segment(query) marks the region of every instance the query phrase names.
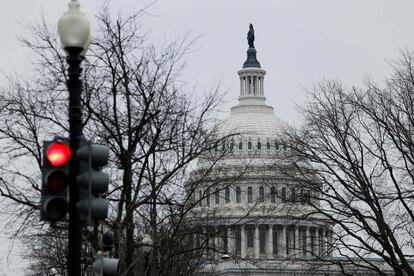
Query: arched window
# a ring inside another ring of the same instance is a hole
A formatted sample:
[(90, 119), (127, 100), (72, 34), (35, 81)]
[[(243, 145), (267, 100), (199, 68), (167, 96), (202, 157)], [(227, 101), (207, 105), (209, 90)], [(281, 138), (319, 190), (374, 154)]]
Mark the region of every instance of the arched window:
[(283, 145), (283, 150), (287, 150), (287, 146), (285, 142)]
[(230, 201), (230, 189), (231, 188), (227, 187), (225, 189), (225, 203), (229, 203)]
[(216, 188), (215, 191), (215, 203), (217, 206), (220, 202), (220, 193), (219, 188)]
[(302, 188), (300, 191), (300, 200), (301, 204), (304, 204), (305, 203), (304, 192)]
[(265, 200), (264, 191), (264, 187), (262, 186), (260, 187), (259, 188), (259, 202), (264, 202)]
[(199, 190), (198, 192), (199, 196), (198, 201), (199, 199), (199, 205), (202, 206), (202, 204), (203, 200), (202, 202), (203, 197), (202, 190)]
[(271, 202), (274, 203), (276, 202), (276, 189), (275, 187), (271, 187), (271, 195), (270, 193)]
[(269, 141), (268, 140), (266, 144), (267, 150), (271, 150), (270, 149), (271, 146)]
[(230, 144), (230, 150), (233, 151), (234, 147), (234, 141), (232, 140)]
[(242, 188), (238, 187), (236, 189), (236, 203), (241, 203), (241, 189)]
[(222, 151), (225, 151), (226, 147), (226, 143), (224, 140), (222, 143)]
[(239, 145), (239, 150), (242, 150), (242, 142), (240, 140)]
[(305, 191), (305, 194), (303, 195), (304, 199), (305, 204), (306, 203), (310, 203), (310, 196), (309, 191)]
[(210, 192), (209, 187), (206, 191), (206, 196), (207, 206), (210, 206)]
[(275, 141), (275, 149), (278, 150), (279, 150), (279, 145), (277, 141)]
[(291, 188), (291, 201), (294, 202), (296, 201), (296, 192), (295, 188)]
[(281, 190), (281, 196), (282, 202), (286, 202), (286, 189), (284, 186)]
[(257, 143), (257, 147), (260, 151), (261, 147), (261, 143), (259, 140)]
[(250, 140), (248, 143), (248, 149), (251, 150), (252, 148), (252, 143)]
[(311, 191), (307, 190), (304, 195), (304, 202), (309, 204), (310, 202), (310, 192)]
[(252, 203), (253, 201), (253, 196), (252, 187), (248, 187), (247, 191), (248, 193), (248, 203)]

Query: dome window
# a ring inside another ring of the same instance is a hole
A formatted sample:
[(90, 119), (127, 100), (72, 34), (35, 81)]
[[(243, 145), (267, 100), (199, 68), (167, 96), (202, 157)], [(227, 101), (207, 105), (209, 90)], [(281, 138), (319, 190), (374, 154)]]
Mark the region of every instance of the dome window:
[(257, 147), (260, 151), (261, 147), (261, 143), (259, 140), (257, 143)]
[(210, 206), (210, 191), (208, 188), (206, 191), (206, 198), (207, 206)]
[(202, 204), (203, 200), (202, 202), (203, 197), (202, 190), (200, 190), (198, 191), (199, 195), (199, 205), (202, 206)]
[(291, 191), (291, 202), (295, 202), (296, 200), (296, 192), (295, 188), (292, 188)]
[(230, 151), (233, 151), (234, 147), (234, 141), (232, 140), (230, 144)]
[(239, 142), (239, 150), (242, 150), (242, 142)]
[(220, 193), (219, 188), (216, 188), (215, 191), (215, 204), (218, 205), (219, 205), (220, 201)]
[(270, 143), (268, 140), (266, 144), (267, 150), (270, 150), (270, 146), (271, 148)]
[(225, 203), (230, 203), (230, 189), (231, 188), (227, 187), (225, 189)]
[(262, 186), (260, 187), (259, 188), (259, 202), (264, 202), (265, 200), (264, 191), (264, 187)]
[(248, 143), (248, 149), (251, 150), (252, 148), (252, 143), (250, 140)]
[(303, 200), (305, 204), (310, 204), (310, 192), (311, 191), (307, 190), (304, 192), (304, 200)]
[(286, 202), (286, 189), (284, 186), (281, 190), (281, 196), (282, 202)]
[(236, 189), (236, 203), (241, 203), (241, 189), (242, 188), (238, 187)]
[(275, 149), (278, 150), (279, 150), (279, 145), (277, 141), (275, 141)]
[(304, 192), (302, 188), (300, 191), (300, 201), (302, 205), (306, 203), (305, 202)]
[(276, 201), (276, 189), (275, 187), (271, 187), (270, 195), (271, 203), (275, 203)]
[(252, 187), (248, 187), (247, 191), (248, 197), (248, 203), (252, 203), (253, 201), (253, 194)]

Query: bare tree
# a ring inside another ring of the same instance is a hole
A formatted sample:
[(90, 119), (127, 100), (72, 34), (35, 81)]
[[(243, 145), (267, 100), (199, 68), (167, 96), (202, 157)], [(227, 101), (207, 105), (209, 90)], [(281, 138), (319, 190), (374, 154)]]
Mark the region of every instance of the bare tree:
[[(347, 89), (339, 81), (326, 81), (319, 84), (310, 92), (309, 101), (302, 109), (304, 116), (304, 123), (302, 129), (290, 134), (291, 144), (296, 162), (291, 165), (296, 169), (290, 171), (289, 176), (312, 191), (312, 197), (321, 201), (320, 205), (313, 205), (316, 213), (321, 213), (335, 223), (335, 231), (330, 245), (340, 260), (339, 265), (351, 264), (370, 269), (381, 275), (386, 275), (378, 259), (389, 265), (396, 275), (414, 275), (413, 258), (413, 209), (414, 121), (414, 61), (412, 52), (403, 52), (401, 61), (393, 66), (394, 74), (381, 85), (367, 79), (360, 88)], [(326, 261), (338, 263), (334, 258)]]
[[(86, 138), (109, 146), (111, 162), (108, 171), (111, 177), (111, 189), (105, 196), (111, 201), (112, 213), (102, 226), (113, 231), (115, 240), (114, 255), (121, 260), (121, 275), (138, 275), (143, 268), (151, 267), (150, 275), (188, 275), (196, 268), (200, 248), (188, 247), (188, 237), (194, 229), (185, 229), (182, 222), (192, 204), (188, 204), (193, 193), (184, 187), (189, 170), (197, 158), (203, 153), (211, 150), (217, 139), (213, 131), (207, 131), (215, 121), (215, 114), (222, 98), (216, 90), (199, 99), (184, 92), (184, 79), (181, 74), (184, 68), (183, 58), (192, 48), (194, 41), (188, 36), (159, 47), (151, 45), (138, 27), (140, 12), (126, 18), (111, 19), (108, 10), (104, 9), (98, 17), (98, 28), (83, 66), (84, 86), (83, 102), (84, 122), (84, 134)], [(10, 79), (9, 85), (2, 88), (0, 95), (0, 118), (1, 176), (0, 193), (4, 197), (21, 224), (21, 236), (27, 238), (30, 231), (31, 257), (36, 259), (32, 269), (40, 274), (53, 268), (57, 271), (64, 271), (65, 263), (56, 263), (53, 258), (48, 259), (45, 253), (59, 249), (65, 238), (65, 222), (55, 225), (58, 230), (48, 230), (49, 236), (42, 235), (44, 229), (38, 221), (38, 204), (40, 195), (41, 141), (57, 134), (64, 135), (68, 130), (67, 116), (66, 67), (63, 53), (60, 49), (55, 32), (43, 22), (34, 28), (34, 39), (22, 39), (23, 43), (33, 51), (35, 56), (35, 73), (32, 79)], [(141, 237), (144, 232), (150, 233), (154, 242), (148, 263), (143, 263)], [(94, 250), (99, 248), (97, 227), (85, 239)], [(46, 240), (47, 246), (41, 244)]]

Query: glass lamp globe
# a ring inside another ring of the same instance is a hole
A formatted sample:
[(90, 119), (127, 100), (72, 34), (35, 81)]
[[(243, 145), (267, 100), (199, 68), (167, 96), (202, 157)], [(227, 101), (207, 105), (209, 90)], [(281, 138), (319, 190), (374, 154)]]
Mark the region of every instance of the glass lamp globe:
[(90, 26), (88, 18), (79, 10), (80, 5), (77, 0), (72, 0), (69, 4), (69, 11), (64, 14), (59, 20), (58, 25), (58, 30), (60, 37), (62, 47), (68, 54), (68, 49), (73, 48), (78, 48), (82, 50), (80, 54), (84, 56), (89, 47), (90, 41)]

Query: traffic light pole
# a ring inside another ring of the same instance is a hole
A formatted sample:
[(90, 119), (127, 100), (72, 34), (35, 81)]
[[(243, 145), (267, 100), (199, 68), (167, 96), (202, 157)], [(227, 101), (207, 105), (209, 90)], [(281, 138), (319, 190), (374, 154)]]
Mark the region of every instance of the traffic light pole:
[(82, 121), (81, 98), (82, 84), (80, 79), (81, 69), (80, 65), (82, 58), (80, 55), (82, 48), (75, 47), (65, 48), (69, 54), (67, 58), (67, 61), (69, 65), (68, 72), (69, 77), (67, 83), (69, 94), (69, 115), (70, 149), (73, 154), (71, 155), (69, 171), (70, 178), (69, 185), (69, 222), (68, 245), (68, 258), (67, 262), (68, 266), (68, 275), (73, 276), (81, 276), (81, 232), (78, 213), (76, 209), (76, 205), (79, 199), (79, 188), (76, 181), (76, 178), (79, 173), (79, 162), (74, 153), (78, 150), (80, 141), (82, 134)]

